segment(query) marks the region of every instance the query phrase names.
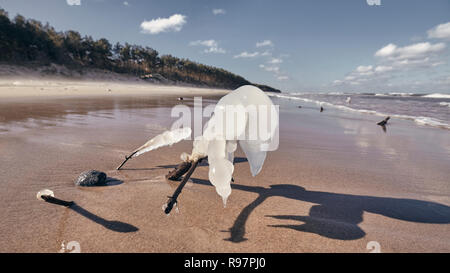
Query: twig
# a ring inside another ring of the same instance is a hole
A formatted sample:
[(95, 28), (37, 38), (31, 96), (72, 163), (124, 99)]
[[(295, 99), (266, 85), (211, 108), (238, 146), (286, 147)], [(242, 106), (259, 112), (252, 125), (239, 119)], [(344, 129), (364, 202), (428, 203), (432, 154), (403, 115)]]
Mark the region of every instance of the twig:
[(179, 164), (175, 169), (171, 171), (166, 175), (166, 179), (174, 181), (178, 181), (190, 168), (193, 162), (187, 161)]
[(171, 197), (169, 197), (169, 199), (167, 203), (167, 207), (166, 207), (164, 212), (168, 215), (171, 211), (173, 207), (177, 202), (177, 199), (183, 188), (187, 182), (194, 171), (198, 164), (202, 159), (200, 159), (200, 160), (192, 162), (190, 167), (187, 173), (184, 177), (180, 184), (175, 191)]
[(45, 201), (49, 203), (51, 203), (68, 207), (72, 206), (75, 203), (72, 201), (65, 201), (54, 197), (49, 195), (42, 195), (41, 198)]
[(117, 170), (120, 170), (123, 165), (131, 158), (133, 158), (131, 157), (139, 151), (136, 151), (134, 152), (130, 155), (129, 156), (125, 156), (125, 160), (117, 167)]
[[(176, 166), (174, 170), (171, 171), (165, 176), (167, 180), (177, 181), (187, 172), (188, 172), (192, 164), (192, 161), (184, 161)], [(202, 158), (198, 159), (199, 163), (203, 160), (207, 158), (208, 157), (204, 157)]]

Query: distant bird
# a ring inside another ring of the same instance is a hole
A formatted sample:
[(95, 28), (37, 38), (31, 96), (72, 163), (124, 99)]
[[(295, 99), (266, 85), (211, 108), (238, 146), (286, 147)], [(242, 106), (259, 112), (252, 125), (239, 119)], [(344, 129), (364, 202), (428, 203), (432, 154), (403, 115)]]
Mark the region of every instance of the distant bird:
[(347, 97), (346, 101), (348, 105), (349, 104), (351, 103), (351, 97)]
[(388, 121), (390, 118), (389, 116), (387, 117), (383, 120), (376, 124), (381, 126), (383, 131), (386, 133), (387, 129), (386, 131), (386, 126)]
[(298, 108), (302, 108), (302, 106), (298, 106)]
[(321, 105), (320, 110), (321, 113), (322, 111), (323, 113), (324, 109)]
[(178, 100), (181, 101), (183, 100), (183, 97), (179, 97)]
[(390, 118), (389, 116), (387, 117), (383, 120), (378, 123), (377, 124), (377, 125), (384, 126), (385, 126)]

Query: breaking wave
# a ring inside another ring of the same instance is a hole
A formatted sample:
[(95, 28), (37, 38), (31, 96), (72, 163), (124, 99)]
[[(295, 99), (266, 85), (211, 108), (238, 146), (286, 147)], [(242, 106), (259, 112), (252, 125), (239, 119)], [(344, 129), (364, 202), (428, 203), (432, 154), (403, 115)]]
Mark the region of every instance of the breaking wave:
[[(339, 105), (328, 102), (316, 100), (312, 99), (289, 95), (279, 94), (270, 94), (270, 96), (285, 99), (313, 103), (319, 106), (329, 107), (337, 109), (348, 112), (360, 113), (365, 114), (369, 114), (384, 117), (389, 116), (393, 118), (397, 118), (401, 119), (414, 121), (417, 124), (446, 129), (450, 130), (450, 125), (439, 119), (435, 118), (421, 116), (417, 116), (396, 114), (391, 114), (379, 112), (374, 110), (362, 109), (357, 109), (344, 105)], [(450, 108), (450, 103), (445, 102), (441, 102), (440, 105), (448, 105)], [(450, 99), (450, 95), (440, 94), (438, 95), (448, 96)], [(439, 94), (428, 94), (434, 96)]]

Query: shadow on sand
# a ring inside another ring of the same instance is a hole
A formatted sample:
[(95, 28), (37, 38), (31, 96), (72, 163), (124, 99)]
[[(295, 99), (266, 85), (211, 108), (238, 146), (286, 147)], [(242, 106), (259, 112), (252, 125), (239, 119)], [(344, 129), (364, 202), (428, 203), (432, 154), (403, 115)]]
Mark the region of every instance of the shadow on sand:
[[(272, 185), (268, 188), (256, 186), (239, 185), (232, 183), (233, 190), (241, 190), (258, 194), (257, 198), (243, 209), (235, 220), (233, 226), (226, 232), (230, 232), (230, 237), (225, 240), (237, 243), (245, 241), (245, 228), (246, 222), (252, 212), (269, 197), (281, 197), (318, 204), (311, 207), (309, 214), (305, 216), (291, 215), (265, 215), (280, 220), (292, 220), (300, 222), (299, 224), (287, 224), (269, 225), (275, 228), (287, 228), (302, 232), (311, 232), (329, 238), (343, 240), (354, 240), (364, 237), (366, 233), (357, 225), (363, 221), (363, 212), (369, 212), (400, 220), (420, 223), (445, 224), (450, 224), (450, 207), (439, 203), (410, 199), (366, 196), (313, 191), (309, 191), (302, 187), (288, 184)], [(191, 178), (195, 184), (211, 185), (207, 180)]]
[(130, 224), (118, 221), (113, 221), (107, 220), (101, 217), (96, 215), (81, 207), (75, 203), (74, 203), (68, 208), (79, 214), (96, 223), (101, 225), (106, 228), (112, 231), (124, 233), (133, 232), (135, 232), (139, 230), (138, 228)]
[(123, 183), (123, 181), (112, 177), (107, 177), (106, 180), (106, 182), (104, 186), (112, 186), (119, 185)]
[(163, 169), (171, 169), (177, 167), (177, 165), (161, 165), (151, 168), (121, 168), (121, 171), (125, 171), (126, 170), (131, 171), (135, 171), (139, 170), (141, 171), (150, 170), (148, 171)]

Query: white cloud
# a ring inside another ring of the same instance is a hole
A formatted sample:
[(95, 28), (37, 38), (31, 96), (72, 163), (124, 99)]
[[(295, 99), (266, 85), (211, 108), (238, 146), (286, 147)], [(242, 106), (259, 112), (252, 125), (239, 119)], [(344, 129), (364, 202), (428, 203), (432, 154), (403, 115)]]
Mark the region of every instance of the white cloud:
[(355, 79), (357, 77), (365, 76), (369, 76), (374, 74), (373, 66), (371, 65), (367, 65), (369, 66), (358, 66), (355, 70), (350, 77), (346, 77), (349, 78), (351, 77), (351, 80)]
[(207, 48), (202, 51), (205, 53), (226, 53), (226, 51), (222, 48), (220, 48), (218, 42), (212, 39), (210, 40), (201, 40), (193, 41), (188, 44), (191, 46), (202, 46)]
[(129, 2), (125, 1), (124, 0), (123, 5), (128, 6), (130, 5)]
[(218, 44), (215, 40), (211, 39), (212, 40), (201, 40), (193, 41), (188, 44), (191, 46), (200, 46), (198, 45), (209, 47), (217, 47), (218, 45)]
[(389, 56), (393, 54), (397, 48), (398, 47), (394, 44), (388, 44), (388, 45), (382, 48), (375, 53), (375, 56), (381, 57), (385, 57)]
[(212, 12), (214, 15), (226, 14), (226, 10), (222, 9), (213, 9)]
[(250, 53), (246, 51), (243, 52), (239, 54), (234, 56), (233, 58), (254, 58), (259, 56), (261, 54), (258, 52), (254, 52)]
[(382, 72), (387, 72), (393, 70), (393, 67), (391, 66), (387, 66), (379, 65), (381, 66), (377, 66), (375, 69), (375, 72), (384, 73)]
[(282, 81), (287, 80), (290, 78), (288, 76), (282, 75), (280, 76), (279, 77), (278, 75), (277, 80)]
[(150, 21), (143, 21), (140, 26), (142, 30), (143, 33), (153, 34), (157, 34), (162, 32), (166, 32), (173, 31), (177, 32), (181, 30), (183, 25), (186, 23), (186, 16), (179, 14), (175, 14), (167, 18), (162, 18), (154, 19)]
[(263, 56), (270, 56), (273, 54), (269, 51), (265, 51), (260, 55)]
[(271, 72), (277, 73), (275, 74), (279, 73), (280, 69), (278, 66), (267, 66), (263, 64), (261, 64), (258, 66), (266, 71)]
[(261, 42), (257, 42), (256, 45), (256, 47), (261, 47), (270, 46), (270, 47), (274, 46), (274, 45), (271, 40), (265, 40)]
[(421, 42), (423, 43), (418, 43), (403, 47), (398, 47), (394, 44), (389, 44), (376, 52), (375, 56), (383, 58), (402, 60), (401, 59), (419, 58), (429, 54), (435, 53), (441, 51), (447, 46), (443, 43), (430, 44), (429, 42)]
[(439, 62), (432, 63), (431, 66), (434, 67), (445, 64), (447, 63), (443, 61), (437, 61)]
[(442, 24), (441, 24), (429, 30), (428, 31), (428, 37), (431, 38), (436, 38), (445, 39), (450, 38), (450, 22)]
[(362, 73), (366, 73), (371, 71), (373, 67), (370, 65), (368, 66), (358, 66), (356, 70), (357, 72)]
[(67, 4), (71, 6), (78, 5), (78, 6), (81, 5), (81, 0), (66, 0)]
[(283, 60), (279, 58), (270, 58), (272, 59), (267, 62), (270, 64), (279, 64), (283, 62)]
[(206, 53), (218, 53), (223, 54), (227, 52), (222, 48), (214, 47), (210, 47), (212, 48), (208, 48), (203, 51)]

